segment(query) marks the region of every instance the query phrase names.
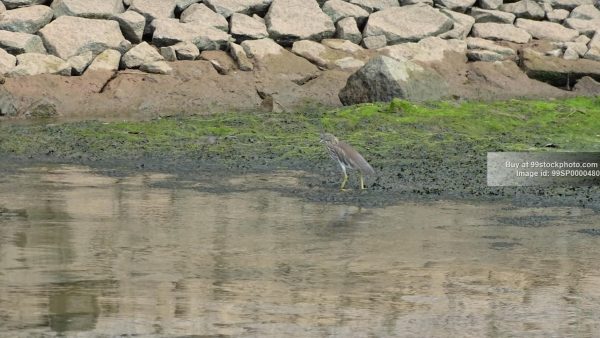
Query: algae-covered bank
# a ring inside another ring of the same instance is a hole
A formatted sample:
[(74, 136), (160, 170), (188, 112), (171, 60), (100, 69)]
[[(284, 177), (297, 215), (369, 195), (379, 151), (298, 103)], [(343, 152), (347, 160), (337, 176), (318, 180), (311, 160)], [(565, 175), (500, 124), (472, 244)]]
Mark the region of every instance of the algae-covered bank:
[[(213, 177), (285, 170), (301, 171), (299, 185), (278, 185), (272, 189), (309, 199), (377, 206), (396, 203), (400, 200), (453, 198), (507, 200), (526, 205), (559, 205), (582, 206), (600, 210), (600, 190), (597, 186), (579, 187), (486, 187), (486, 153), (492, 151), (600, 151), (600, 97), (545, 101), (516, 100), (492, 102), (447, 102), (414, 103), (398, 100), (387, 103), (365, 104), (334, 109), (311, 106), (299, 111), (278, 113), (231, 113), (190, 116), (172, 116), (146, 121), (92, 121), (64, 122), (48, 120), (3, 123), (0, 127), (0, 151), (5, 169), (16, 164), (45, 162), (87, 164), (102, 170), (119, 171), (153, 170), (173, 173), (177, 176), (209, 180)], [(357, 178), (351, 175), (350, 186), (356, 189), (340, 193), (338, 186), (341, 177), (336, 164), (331, 161), (319, 140), (319, 134), (325, 130), (356, 146), (378, 172), (367, 180), (368, 190), (357, 190)], [(171, 183), (185, 185), (184, 179)]]

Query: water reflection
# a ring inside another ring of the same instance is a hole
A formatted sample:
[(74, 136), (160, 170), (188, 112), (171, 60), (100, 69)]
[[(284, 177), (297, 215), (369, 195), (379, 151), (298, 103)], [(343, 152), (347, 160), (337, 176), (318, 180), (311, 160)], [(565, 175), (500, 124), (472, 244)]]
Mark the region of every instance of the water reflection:
[[(368, 209), (351, 206), (308, 203), (263, 190), (218, 194), (202, 192), (201, 186), (194, 189), (169, 188), (164, 175), (143, 174), (125, 178), (102, 176), (79, 167), (37, 167), (4, 177), (0, 183), (0, 336), (73, 335), (136, 335), (151, 336), (196, 335), (300, 337), (315, 336), (367, 337), (526, 336), (593, 336), (600, 332), (600, 267), (598, 262), (600, 217), (588, 210), (568, 208), (516, 208), (490, 204), (474, 205), (455, 203), (409, 204), (381, 209)], [(233, 184), (245, 184), (255, 177), (232, 178)], [(288, 184), (299, 182), (292, 178), (278, 177)]]

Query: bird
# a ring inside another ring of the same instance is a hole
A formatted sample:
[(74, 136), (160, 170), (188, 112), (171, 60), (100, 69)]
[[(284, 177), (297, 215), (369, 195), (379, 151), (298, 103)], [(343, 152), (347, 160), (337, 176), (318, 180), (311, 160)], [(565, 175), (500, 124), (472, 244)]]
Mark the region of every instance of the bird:
[(367, 162), (361, 154), (348, 144), (337, 139), (333, 134), (327, 133), (321, 133), (320, 142), (324, 143), (330, 156), (333, 160), (337, 161), (341, 168), (344, 177), (340, 188), (343, 192), (348, 179), (347, 169), (358, 170), (360, 173), (360, 182), (361, 190), (365, 190), (364, 181), (364, 175), (373, 175), (375, 172), (371, 165)]

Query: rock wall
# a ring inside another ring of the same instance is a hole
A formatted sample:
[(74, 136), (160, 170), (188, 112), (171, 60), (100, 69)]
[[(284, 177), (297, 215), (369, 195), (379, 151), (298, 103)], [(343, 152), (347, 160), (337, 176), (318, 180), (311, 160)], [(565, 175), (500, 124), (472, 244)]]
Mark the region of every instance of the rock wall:
[[(515, 63), (530, 77), (569, 91), (582, 76), (593, 87), (600, 78), (600, 3), (595, 0), (411, 0), (101, 0), (2, 0), (0, 4), (0, 72), (8, 78), (45, 74), (80, 76), (88, 72), (128, 70), (167, 75), (176, 74), (175, 62), (199, 60), (210, 63), (220, 75), (241, 71), (263, 74), (256, 84), (260, 99), (273, 95), (258, 88), (266, 73), (276, 77), (281, 74), (299, 87), (329, 71), (342, 72), (345, 76), (337, 76), (333, 86), (338, 91), (340, 78), (345, 79), (377, 55), (384, 55), (415, 69), (435, 63), (446, 63), (460, 71), (487, 68), (475, 64), (479, 62)], [(448, 53), (460, 55), (472, 65), (452, 64), (446, 60)], [(451, 82), (445, 95), (457, 95)], [(415, 88), (428, 88), (427, 83), (408, 84)], [(352, 95), (343, 95), (345, 103), (353, 103)], [(302, 63), (299, 71), (287, 68)], [(431, 76), (414, 76), (424, 82)], [(297, 60), (289, 61), (295, 57), (308, 61), (308, 65)]]

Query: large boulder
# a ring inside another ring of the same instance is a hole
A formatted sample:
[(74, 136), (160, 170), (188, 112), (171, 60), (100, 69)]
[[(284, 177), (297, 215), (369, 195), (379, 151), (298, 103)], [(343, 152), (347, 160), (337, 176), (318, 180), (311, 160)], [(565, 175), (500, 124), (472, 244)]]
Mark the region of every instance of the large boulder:
[(600, 10), (595, 7), (596, 6), (590, 5), (582, 5), (577, 7), (571, 11), (569, 17), (578, 19), (589, 20), (600, 20)]
[(467, 44), (462, 40), (453, 39), (451, 40), (445, 40), (438, 37), (428, 37), (416, 43), (407, 43), (384, 47), (378, 50), (380, 54), (388, 56), (400, 61), (407, 60), (423, 63), (441, 62), (451, 53), (458, 54), (466, 62), (466, 58)]
[(42, 40), (39, 36), (31, 34), (18, 32), (12, 32), (4, 30), (0, 30), (0, 47), (6, 51), (11, 54), (16, 55), (24, 53), (47, 53)]
[(336, 37), (340, 39), (348, 40), (352, 42), (357, 44), (361, 42), (362, 38), (362, 34), (359, 29), (355, 18), (351, 17), (347, 17), (336, 22)]
[(265, 13), (270, 5), (272, 0), (204, 0), (204, 2), (209, 8), (227, 18), (228, 18), (234, 13), (240, 13), (250, 15), (257, 13)]
[(591, 37), (593, 36), (595, 32), (600, 31), (600, 20), (598, 19), (591, 20), (574, 18), (567, 18), (564, 22), (564, 26), (578, 31), (581, 34)]
[(385, 36), (388, 44), (395, 44), (404, 42), (417, 41), (429, 36), (434, 36), (448, 31), (453, 28), (453, 21), (447, 16), (443, 14), (438, 10), (426, 5), (409, 5), (411, 6), (393, 7), (371, 14), (363, 32), (364, 37), (383, 35)]
[(489, 23), (474, 23), (472, 31), (472, 36), (492, 40), (503, 40), (518, 43), (528, 43), (531, 39), (531, 35), (525, 30), (509, 24)]
[(9, 10), (1, 14), (0, 15), (0, 30), (4, 30), (16, 32), (20, 32), (33, 34), (50, 22), (53, 17), (53, 11), (49, 7), (40, 5), (35, 5), (30, 7), (26, 7)]
[(498, 10), (491, 10), (474, 7), (470, 10), (470, 15), (474, 18), (477, 23), (484, 23), (488, 22), (497, 23), (513, 24), (515, 20), (516, 16), (513, 14)]
[(230, 18), (230, 34), (237, 40), (256, 39), (260, 39), (268, 37), (268, 34), (266, 26), (264, 22), (256, 19), (247, 15), (239, 13), (233, 13)]
[(390, 101), (395, 98), (414, 100), (434, 100), (442, 98), (448, 94), (448, 85), (444, 79), (432, 69), (423, 67), (411, 61), (400, 61), (383, 55), (379, 55), (371, 59), (361, 68), (348, 78), (346, 85), (339, 93), (340, 101), (345, 105), (369, 102)]
[(434, 3), (441, 6), (457, 12), (464, 12), (475, 4), (476, 0), (435, 0)]
[(8, 74), (10, 76), (27, 76), (43, 74), (50, 74), (71, 75), (71, 66), (64, 60), (55, 56), (36, 53), (25, 53), (17, 56), (17, 66), (12, 69)]
[(205, 50), (224, 49), (230, 40), (230, 35), (223, 31), (210, 26), (202, 25), (195, 22), (183, 23), (176, 19), (157, 19), (152, 22), (154, 30), (152, 41), (155, 46), (159, 47), (172, 45), (180, 42), (189, 41), (195, 44), (201, 51)]
[(472, 27), (475, 22), (475, 20), (472, 16), (461, 13), (456, 12), (445, 8), (439, 10), (444, 14), (451, 18), (454, 23), (451, 30), (439, 35), (440, 38), (451, 39), (465, 39), (471, 31)]
[(273, 0), (265, 19), (268, 31), (271, 37), (283, 45), (289, 45), (295, 41), (304, 39), (320, 41), (325, 38), (332, 37), (336, 31), (333, 22), (329, 16), (322, 12), (318, 4), (315, 0)]
[(349, 0), (348, 2), (355, 5), (359, 6), (364, 9), (370, 13), (386, 9), (387, 8), (400, 6), (398, 0)]
[(489, 51), (507, 58), (512, 58), (516, 57), (517, 53), (514, 49), (496, 44), (492, 41), (474, 37), (470, 37), (466, 39), (467, 47), (470, 50), (482, 50)]
[(181, 15), (180, 21), (184, 23), (192, 22), (196, 21), (201, 23), (205, 25), (211, 26), (224, 31), (227, 32), (229, 25), (225, 17), (215, 12), (203, 4), (191, 4)]
[(553, 8), (558, 9), (562, 9), (571, 10), (579, 6), (584, 5), (594, 5), (595, 0), (545, 0), (546, 3), (550, 4)]
[(247, 56), (256, 60), (260, 60), (273, 55), (279, 55), (283, 53), (285, 49), (271, 39), (265, 38), (266, 39), (254, 40), (247, 40), (242, 42), (241, 46)]
[(84, 18), (69, 16), (61, 16), (40, 30), (39, 33), (43, 40), (49, 52), (63, 59), (67, 59), (72, 56), (84, 53), (86, 51), (91, 51), (96, 55), (107, 49), (122, 49), (130, 44), (124, 37), (120, 29), (118, 22), (111, 20), (88, 19)]
[(121, 53), (119, 51), (111, 49), (107, 49), (95, 57), (95, 58), (87, 69), (87, 71), (118, 71), (121, 57)]
[(164, 59), (162, 55), (152, 46), (146, 42), (142, 42), (129, 50), (129, 51), (125, 53), (121, 59), (121, 65), (125, 68), (136, 68), (140, 67), (143, 63), (150, 63), (156, 61), (163, 61)]
[(47, 0), (2, 0), (2, 2), (6, 8), (7, 9), (13, 9), (21, 7), (27, 7), (35, 5), (39, 5), (43, 4), (47, 2)]
[(162, 0), (158, 1), (154, 0), (133, 0), (129, 9), (135, 11), (141, 14), (146, 18), (146, 22), (149, 23), (156, 19), (167, 18), (173, 18), (175, 10), (177, 3), (175, 0)]
[(531, 49), (524, 49), (521, 55), (522, 67), (528, 76), (537, 80), (549, 83), (555, 86), (568, 87), (572, 86), (577, 80), (585, 76), (593, 77), (596, 81), (600, 81), (600, 62), (596, 61), (583, 59), (575, 60), (566, 60), (559, 58), (544, 55)]
[(575, 30), (567, 28), (557, 23), (538, 21), (520, 18), (516, 20), (515, 26), (525, 30), (534, 38), (553, 41), (571, 41), (575, 39), (579, 36), (579, 32)]
[(597, 61), (600, 61), (600, 31), (598, 31), (591, 40), (588, 45), (589, 49), (584, 55), (584, 58)]
[(322, 8), (323, 12), (331, 17), (332, 21), (336, 23), (340, 20), (348, 17), (352, 17), (361, 25), (365, 23), (369, 15), (369, 12), (362, 8), (356, 5), (340, 0), (330, 0), (325, 2)]
[(120, 27), (123, 34), (126, 39), (133, 43), (140, 43), (142, 40), (145, 27), (146, 21), (145, 17), (137, 12), (130, 10), (119, 14), (112, 17), (112, 19), (118, 22)]
[(51, 6), (54, 11), (55, 17), (66, 15), (71, 16), (76, 16), (94, 19), (108, 19), (117, 14), (124, 12), (124, 6), (122, 0), (104, 0), (100, 1), (94, 0), (54, 0)]
[(536, 2), (532, 0), (522, 0), (512, 3), (508, 3), (500, 6), (500, 10), (514, 14), (516, 17), (521, 18), (540, 20), (544, 19), (546, 13), (542, 7)]
[(0, 74), (5, 74), (15, 67), (16, 65), (16, 58), (15, 56), (10, 54), (4, 50), (0, 48)]

